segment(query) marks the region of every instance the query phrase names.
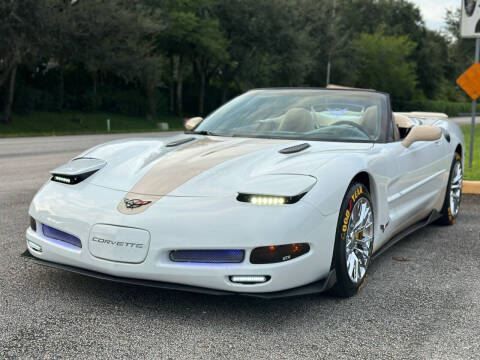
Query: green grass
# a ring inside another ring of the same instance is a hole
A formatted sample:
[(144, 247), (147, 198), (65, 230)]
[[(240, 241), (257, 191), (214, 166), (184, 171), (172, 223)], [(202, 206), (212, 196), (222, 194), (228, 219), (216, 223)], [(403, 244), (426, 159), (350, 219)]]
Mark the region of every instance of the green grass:
[(465, 137), (466, 147), (465, 151), (466, 155), (465, 164), (465, 172), (464, 176), (466, 180), (480, 180), (480, 125), (476, 125), (475, 132), (475, 144), (473, 160), (473, 164), (472, 169), (468, 167), (470, 147), (470, 132), (471, 126), (463, 126), (462, 129)]
[(180, 118), (170, 115), (158, 116), (157, 120), (150, 122), (143, 117), (129, 116), (115, 114), (111, 113), (97, 112), (88, 113), (84, 112), (73, 112), (35, 112), (25, 115), (15, 114), (11, 123), (7, 124), (0, 124), (0, 137), (27, 136), (58, 135), (84, 134), (107, 133), (106, 118), (111, 120), (111, 133), (132, 132), (159, 131), (156, 124), (159, 122), (169, 122), (169, 130), (180, 130), (184, 128)]

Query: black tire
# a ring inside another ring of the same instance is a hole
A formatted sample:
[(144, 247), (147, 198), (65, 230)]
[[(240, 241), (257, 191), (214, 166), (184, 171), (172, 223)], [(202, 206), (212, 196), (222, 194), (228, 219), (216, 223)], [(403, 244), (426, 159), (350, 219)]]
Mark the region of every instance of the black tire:
[[(460, 205), (459, 201), (458, 207), (459, 207), (455, 214), (452, 214), (452, 210), (450, 204), (450, 195), (452, 183), (454, 176), (454, 169), (457, 163), (460, 163), (460, 167), (463, 172), (461, 155), (455, 152), (454, 158), (451, 165), (448, 185), (447, 186), (444, 202), (442, 209), (440, 213), (441, 217), (435, 222), (440, 225), (445, 225), (447, 226), (455, 224), (459, 213)], [(460, 190), (460, 197), (461, 195), (461, 188)]]
[(350, 218), (351, 212), (357, 203), (364, 198), (369, 202), (372, 213), (372, 229), (374, 228), (374, 211), (370, 195), (366, 186), (362, 183), (354, 182), (350, 186), (342, 202), (337, 226), (334, 250), (332, 261), (332, 269), (335, 269), (337, 281), (330, 291), (332, 295), (340, 297), (351, 297), (358, 293), (364, 285), (367, 277), (368, 270), (371, 260), (371, 255), (373, 247), (374, 233), (372, 230), (372, 239), (367, 263), (367, 271), (359, 282), (355, 283), (351, 280), (348, 273), (346, 249), (347, 243), (347, 230)]

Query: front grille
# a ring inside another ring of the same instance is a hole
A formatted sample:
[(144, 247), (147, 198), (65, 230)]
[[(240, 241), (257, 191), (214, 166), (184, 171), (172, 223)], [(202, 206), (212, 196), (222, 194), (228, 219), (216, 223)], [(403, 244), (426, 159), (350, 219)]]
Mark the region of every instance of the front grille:
[(48, 238), (64, 242), (80, 248), (82, 247), (82, 245), (80, 239), (74, 236), (46, 225), (42, 225), (43, 234)]
[(177, 250), (171, 251), (169, 256), (171, 261), (176, 262), (208, 263), (241, 263), (244, 259), (245, 254), (244, 250), (228, 249), (226, 250)]

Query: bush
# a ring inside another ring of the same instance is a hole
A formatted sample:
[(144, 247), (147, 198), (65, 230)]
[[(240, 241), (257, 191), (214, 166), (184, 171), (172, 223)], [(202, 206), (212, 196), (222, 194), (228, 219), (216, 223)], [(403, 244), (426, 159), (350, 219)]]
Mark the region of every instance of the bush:
[[(417, 111), (434, 112), (446, 113), (449, 117), (455, 117), (462, 113), (471, 113), (471, 103), (460, 103), (443, 101), (425, 100), (418, 100), (414, 101), (393, 101), (392, 107), (394, 111), (403, 112)], [(477, 112), (480, 112), (480, 103), (477, 107)]]
[[(104, 111), (133, 116), (145, 115), (147, 106), (146, 101), (146, 97), (139, 89), (125, 89), (104, 88), (97, 90), (97, 94), (95, 94), (90, 89), (84, 96), (84, 101), (83, 110), (90, 111)], [(157, 110), (157, 114), (168, 113), (168, 95), (158, 90), (156, 96)]]

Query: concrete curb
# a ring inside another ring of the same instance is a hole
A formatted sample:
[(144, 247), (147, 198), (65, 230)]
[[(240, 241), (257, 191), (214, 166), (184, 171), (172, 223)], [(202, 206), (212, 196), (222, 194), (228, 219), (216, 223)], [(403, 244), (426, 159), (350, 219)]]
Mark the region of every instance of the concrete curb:
[(480, 194), (480, 181), (464, 181), (463, 183), (462, 192), (465, 194)]

